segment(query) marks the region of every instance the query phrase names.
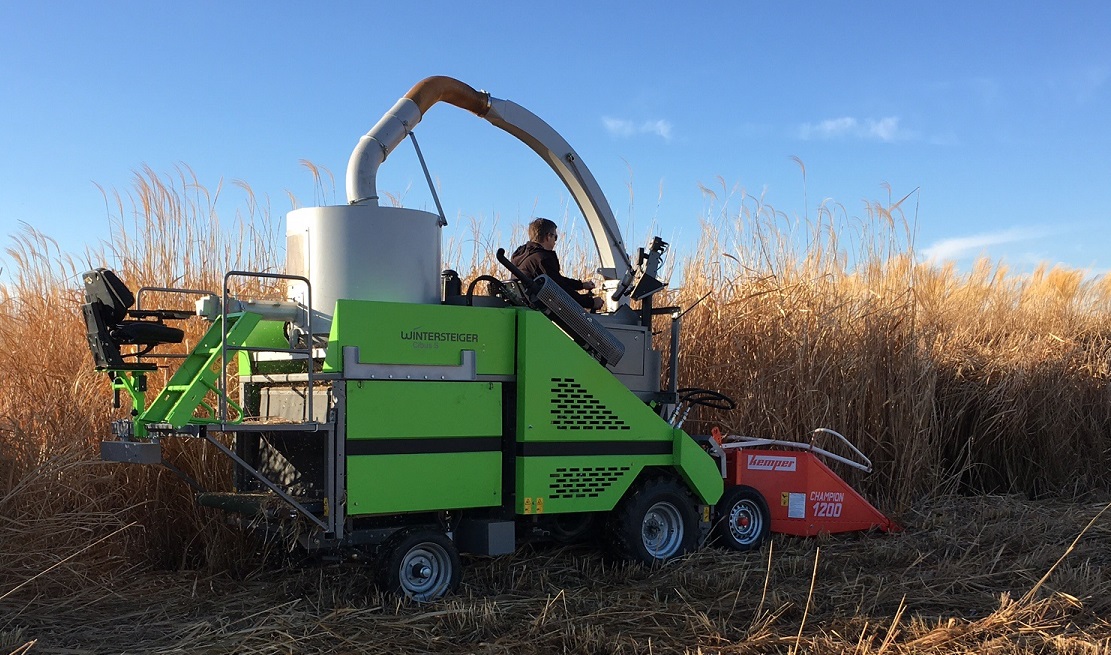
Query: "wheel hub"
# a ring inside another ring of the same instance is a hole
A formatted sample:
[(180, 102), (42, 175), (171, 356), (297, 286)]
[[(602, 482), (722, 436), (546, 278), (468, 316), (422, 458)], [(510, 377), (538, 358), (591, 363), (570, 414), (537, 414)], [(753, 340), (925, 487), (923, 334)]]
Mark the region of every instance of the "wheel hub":
[(418, 600), (424, 600), (439, 596), (449, 583), (451, 568), (450, 556), (441, 547), (433, 543), (425, 543), (410, 550), (402, 560), (400, 570), (400, 584), (405, 594)]
[(735, 539), (740, 543), (750, 543), (758, 537), (761, 530), (760, 517), (757, 509), (747, 502), (741, 502), (733, 506), (730, 511), (729, 522), (730, 531)]
[(680, 550), (683, 541), (684, 531), (682, 516), (677, 508), (669, 502), (659, 502), (654, 505), (646, 512), (642, 524), (642, 542), (649, 555), (656, 559), (663, 560), (673, 556)]

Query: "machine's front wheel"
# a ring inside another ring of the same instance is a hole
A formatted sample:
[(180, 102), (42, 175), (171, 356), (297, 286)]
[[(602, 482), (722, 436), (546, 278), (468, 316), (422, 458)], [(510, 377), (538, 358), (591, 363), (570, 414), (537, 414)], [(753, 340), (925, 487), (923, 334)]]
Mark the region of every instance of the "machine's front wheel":
[(687, 489), (675, 480), (662, 478), (649, 480), (618, 504), (610, 521), (609, 532), (611, 546), (618, 556), (648, 564), (661, 563), (694, 550), (699, 546), (700, 534), (695, 500)]
[(444, 534), (430, 530), (405, 531), (396, 536), (385, 546), (381, 561), (382, 569), (382, 584), (387, 590), (420, 602), (428, 602), (438, 600), (458, 587), (461, 575), (461, 564), (458, 551), (453, 542)]
[(730, 549), (743, 552), (759, 550), (769, 534), (770, 528), (770, 514), (766, 501), (757, 490), (746, 486), (738, 486), (726, 490), (717, 506), (717, 522), (715, 528), (715, 534), (722, 544)]

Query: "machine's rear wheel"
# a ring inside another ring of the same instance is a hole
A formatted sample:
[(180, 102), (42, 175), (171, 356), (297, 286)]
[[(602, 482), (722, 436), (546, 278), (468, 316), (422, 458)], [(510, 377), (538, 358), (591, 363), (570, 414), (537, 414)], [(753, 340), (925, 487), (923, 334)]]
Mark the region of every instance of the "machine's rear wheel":
[(441, 533), (430, 530), (415, 530), (399, 533), (385, 546), (381, 558), (381, 582), (387, 590), (420, 602), (428, 602), (438, 600), (458, 587), (461, 575), (461, 565), (458, 551), (453, 542)]
[(770, 514), (766, 501), (757, 490), (746, 486), (738, 486), (726, 490), (717, 506), (717, 521), (714, 532), (721, 544), (739, 552), (759, 550), (768, 536), (770, 529)]
[(661, 563), (694, 550), (699, 546), (700, 534), (695, 500), (684, 486), (672, 479), (658, 478), (648, 480), (638, 489), (621, 501), (615, 510), (608, 527), (611, 547), (618, 556), (648, 564)]

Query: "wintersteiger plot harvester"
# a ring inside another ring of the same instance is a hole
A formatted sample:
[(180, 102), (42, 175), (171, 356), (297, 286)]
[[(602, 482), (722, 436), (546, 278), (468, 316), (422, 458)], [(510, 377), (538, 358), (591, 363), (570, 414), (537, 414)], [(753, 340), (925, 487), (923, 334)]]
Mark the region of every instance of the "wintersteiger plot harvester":
[[(358, 143), (347, 170), (348, 205), (297, 209), (287, 215), (287, 261), (285, 274), (228, 271), (220, 294), (181, 289), (139, 289), (200, 295), (195, 312), (144, 309), (115, 273), (101, 268), (84, 274), (87, 334), (96, 367), (110, 376), (115, 393), (130, 396), (133, 419), (113, 423), (114, 439), (102, 443), (103, 460), (164, 465), (161, 441), (169, 437), (205, 439), (234, 462), (234, 493), (197, 491), (198, 503), (249, 517), (251, 524), (282, 534), (294, 526), (301, 546), (311, 551), (373, 556), (381, 565), (383, 585), (418, 600), (433, 600), (454, 589), (460, 580), (459, 552), (495, 555), (513, 551), (519, 539), (540, 536), (569, 541), (599, 531), (615, 554), (643, 563), (662, 562), (702, 546), (714, 525), (724, 544), (740, 550), (758, 547), (776, 521), (809, 525), (799, 534), (838, 530), (837, 519), (860, 498), (845, 496), (840, 482), (799, 475), (809, 465), (778, 451), (740, 456), (747, 444), (687, 435), (680, 427), (691, 403), (728, 407), (732, 402), (715, 392), (677, 389), (680, 323), (677, 308), (653, 306), (653, 294), (664, 286), (655, 278), (668, 245), (658, 238), (630, 259), (611, 210), (590, 171), (562, 136), (531, 112), (450, 78), (432, 77), (417, 84)], [(433, 104), (442, 101), (469, 110), (520, 139), (547, 162), (577, 201), (598, 249), (607, 307), (602, 314), (588, 314), (546, 275), (531, 279), (498, 253), (512, 277), (486, 280), (491, 293), (478, 295), (452, 271), (441, 271), (442, 214), (379, 205), (375, 179), (378, 166), (407, 137)], [(146, 392), (153, 348), (184, 341), (183, 331), (166, 323), (196, 315), (212, 324), (148, 405)], [(250, 278), (275, 278), (289, 291), (285, 302), (235, 297), (232, 286)], [(661, 354), (653, 345), (653, 319), (671, 314), (669, 376), (661, 388)], [(761, 490), (748, 482), (752, 470), (762, 485), (779, 472), (795, 475), (774, 489), (775, 519)], [(238, 389), (229, 389), (228, 367), (236, 361)], [(871, 525), (890, 527), (877, 512)]]

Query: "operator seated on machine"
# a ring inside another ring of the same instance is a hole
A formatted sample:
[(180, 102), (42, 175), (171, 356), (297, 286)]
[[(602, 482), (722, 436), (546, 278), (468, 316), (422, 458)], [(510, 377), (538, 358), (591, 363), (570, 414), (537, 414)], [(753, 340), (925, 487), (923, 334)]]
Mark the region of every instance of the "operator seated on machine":
[(563, 276), (560, 271), (560, 264), (558, 256), (554, 250), (558, 237), (558, 228), (554, 222), (545, 218), (536, 218), (529, 224), (528, 231), (530, 240), (515, 250), (510, 260), (527, 275), (534, 277), (545, 274), (570, 295), (587, 311), (596, 312), (603, 307), (603, 299), (588, 293), (596, 287), (592, 281), (584, 281)]

